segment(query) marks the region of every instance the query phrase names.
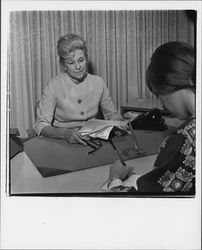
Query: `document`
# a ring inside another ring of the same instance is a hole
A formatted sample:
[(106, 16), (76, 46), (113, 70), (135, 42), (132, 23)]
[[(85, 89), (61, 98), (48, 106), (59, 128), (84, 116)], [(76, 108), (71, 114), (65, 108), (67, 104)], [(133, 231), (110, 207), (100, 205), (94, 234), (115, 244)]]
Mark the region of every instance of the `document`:
[(93, 120), (87, 121), (86, 123), (79, 131), (83, 137), (84, 136), (87, 135), (94, 138), (98, 138), (107, 140), (109, 137), (110, 133), (114, 127), (124, 131), (127, 125), (128, 121), (117, 121), (107, 120), (95, 119)]

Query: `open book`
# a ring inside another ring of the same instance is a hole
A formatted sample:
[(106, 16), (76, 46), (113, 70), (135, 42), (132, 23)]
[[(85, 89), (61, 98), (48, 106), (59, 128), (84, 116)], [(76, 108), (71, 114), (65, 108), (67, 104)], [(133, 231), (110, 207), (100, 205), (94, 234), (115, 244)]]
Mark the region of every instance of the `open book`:
[(107, 140), (109, 137), (110, 133), (114, 127), (119, 129), (120, 130), (126, 130), (126, 128), (128, 121), (118, 121), (106, 120), (94, 119), (86, 122), (86, 123), (79, 131), (83, 137), (84, 136), (87, 135), (94, 138), (98, 138)]

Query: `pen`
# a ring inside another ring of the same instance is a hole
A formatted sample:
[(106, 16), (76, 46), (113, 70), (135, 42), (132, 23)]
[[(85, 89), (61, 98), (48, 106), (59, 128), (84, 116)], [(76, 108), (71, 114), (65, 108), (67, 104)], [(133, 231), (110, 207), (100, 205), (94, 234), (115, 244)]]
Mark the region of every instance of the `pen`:
[(133, 144), (136, 151), (139, 152), (139, 150), (136, 139), (134, 133), (130, 119), (129, 121), (128, 119), (129, 127), (131, 134)]
[(120, 161), (121, 161), (122, 165), (126, 166), (126, 164), (122, 158), (120, 154), (114, 144), (111, 138), (110, 137), (109, 142), (112, 146), (113, 148), (116, 152), (119, 157)]

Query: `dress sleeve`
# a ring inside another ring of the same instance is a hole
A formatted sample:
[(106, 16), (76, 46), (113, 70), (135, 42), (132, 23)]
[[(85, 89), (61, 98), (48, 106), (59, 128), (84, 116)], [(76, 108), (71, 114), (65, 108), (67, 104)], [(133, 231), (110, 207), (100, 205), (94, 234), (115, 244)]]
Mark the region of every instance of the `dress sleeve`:
[(110, 96), (109, 91), (107, 87), (105, 82), (102, 79), (103, 87), (103, 91), (100, 103), (100, 106), (103, 113), (105, 119), (108, 120), (121, 120), (122, 122), (123, 118), (122, 117), (116, 109), (114, 105)]
[(171, 135), (161, 144), (160, 151), (155, 162), (155, 166), (154, 170), (140, 177), (137, 181), (138, 191), (142, 192), (159, 193), (171, 192), (183, 193), (192, 195), (195, 194), (195, 128), (194, 123), (190, 123), (182, 129), (179, 129), (176, 134)]
[(115, 180), (104, 185), (107, 187), (106, 191), (117, 192), (137, 192), (151, 194), (175, 193), (182, 193), (188, 195), (195, 195), (195, 119), (182, 128), (178, 129), (177, 133), (171, 135), (166, 138), (161, 145), (158, 155), (154, 164), (154, 169), (151, 171), (141, 176), (133, 175), (123, 182), (120, 180)]
[(140, 176), (135, 174), (131, 174), (126, 180), (122, 181), (119, 179), (115, 179), (109, 180), (105, 183), (103, 184), (102, 189), (103, 191), (114, 192), (133, 192), (137, 191), (137, 180)]
[(49, 126), (51, 125), (53, 120), (56, 103), (55, 93), (52, 85), (49, 82), (45, 88), (41, 99), (38, 105), (37, 110), (37, 114), (36, 121), (34, 125), (34, 129), (38, 136), (39, 134), (40, 136), (41, 131), (45, 126)]

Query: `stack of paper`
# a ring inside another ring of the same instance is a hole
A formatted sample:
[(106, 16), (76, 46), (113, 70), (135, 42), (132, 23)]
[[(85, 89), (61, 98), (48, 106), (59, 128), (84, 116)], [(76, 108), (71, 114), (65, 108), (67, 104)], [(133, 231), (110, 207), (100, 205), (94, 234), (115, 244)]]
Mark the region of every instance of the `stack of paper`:
[(79, 131), (83, 137), (87, 135), (94, 138), (99, 138), (107, 140), (109, 137), (110, 133), (114, 127), (116, 127), (124, 131), (127, 125), (128, 121), (115, 121), (107, 120), (93, 119), (95, 120), (90, 120), (86, 122), (86, 123)]

